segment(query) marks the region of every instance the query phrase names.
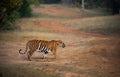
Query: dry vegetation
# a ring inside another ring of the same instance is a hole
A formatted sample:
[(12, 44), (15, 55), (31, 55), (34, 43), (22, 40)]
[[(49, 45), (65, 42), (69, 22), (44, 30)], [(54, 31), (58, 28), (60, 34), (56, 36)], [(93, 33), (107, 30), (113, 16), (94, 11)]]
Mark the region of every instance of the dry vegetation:
[[(116, 36), (108, 34), (106, 35), (101, 34), (101, 32), (96, 32), (92, 33), (88, 31), (91, 30), (96, 30), (100, 29), (100, 30), (108, 32), (106, 28), (110, 25), (110, 28), (114, 26), (119, 29), (119, 25), (120, 23), (119, 21), (120, 17), (118, 16), (112, 16), (92, 17), (88, 18), (87, 15), (82, 14), (78, 14), (78, 10), (76, 13), (76, 9), (73, 8), (72, 13), (69, 13), (72, 8), (71, 8), (67, 10), (67, 7), (64, 8), (59, 5), (60, 6), (54, 5), (48, 5), (46, 6), (44, 5), (36, 8), (32, 6), (32, 7), (34, 11), (32, 12), (38, 15), (47, 13), (46, 14), (50, 16), (38, 17), (19, 19), (16, 24), (20, 27), (20, 30), (19, 30), (12, 32), (1, 32), (0, 35), (0, 77), (53, 77), (120, 77), (120, 69), (119, 71), (120, 65), (119, 66), (120, 60), (120, 48), (119, 50), (120, 44), (120, 38), (118, 34)], [(23, 50), (25, 47), (25, 45), (27, 41), (33, 39), (39, 39), (46, 40), (59, 39), (65, 42), (66, 46), (66, 48), (62, 49), (63, 48), (58, 48), (57, 53), (57, 59), (53, 59), (53, 56), (50, 52), (48, 55), (48, 59), (41, 59), (40, 56), (41, 54), (37, 52), (32, 56), (32, 61), (28, 61), (26, 55), (22, 55), (18, 54), (18, 50), (22, 48)], [(64, 14), (66, 17), (60, 17)], [(54, 12), (57, 14), (52, 14), (54, 9)], [(77, 14), (80, 18), (76, 18)], [(75, 19), (70, 19), (70, 18), (74, 18)], [(49, 9), (49, 8), (53, 8), (53, 9)]]
[(75, 28), (73, 29), (85, 31), (97, 32), (107, 35), (117, 35), (118, 36), (120, 32), (120, 28), (119, 23), (120, 25), (119, 19), (120, 21), (120, 15), (116, 15), (118, 16), (106, 16), (94, 17), (79, 19), (69, 20), (62, 23), (64, 25), (68, 27)]

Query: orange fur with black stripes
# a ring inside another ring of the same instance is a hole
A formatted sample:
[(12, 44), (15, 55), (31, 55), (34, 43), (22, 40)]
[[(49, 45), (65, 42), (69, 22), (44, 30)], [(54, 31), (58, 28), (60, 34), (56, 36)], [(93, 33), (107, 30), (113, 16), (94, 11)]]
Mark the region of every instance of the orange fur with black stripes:
[[(35, 51), (39, 51), (45, 54), (46, 54), (51, 51), (55, 57), (56, 59), (56, 50), (58, 46), (60, 46), (64, 48), (65, 46), (65, 44), (60, 40), (53, 40), (49, 41), (41, 40), (31, 40), (29, 41), (28, 41), (26, 45), (26, 49), (25, 52), (20, 52), (22, 51), (20, 48), (19, 53), (21, 54), (25, 54), (27, 51), (28, 60), (32, 61), (31, 60), (31, 57)], [(42, 57), (45, 58), (45, 56)]]

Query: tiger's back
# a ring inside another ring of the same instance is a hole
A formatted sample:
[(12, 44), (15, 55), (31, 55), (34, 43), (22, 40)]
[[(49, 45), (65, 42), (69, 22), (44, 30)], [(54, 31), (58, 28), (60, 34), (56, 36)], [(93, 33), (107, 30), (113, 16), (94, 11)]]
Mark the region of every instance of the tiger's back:
[(32, 51), (37, 51), (35, 50), (40, 49), (38, 48), (41, 44), (41, 46), (44, 46), (46, 41), (42, 40), (31, 40), (29, 41), (28, 41), (26, 46), (28, 46), (28, 48)]

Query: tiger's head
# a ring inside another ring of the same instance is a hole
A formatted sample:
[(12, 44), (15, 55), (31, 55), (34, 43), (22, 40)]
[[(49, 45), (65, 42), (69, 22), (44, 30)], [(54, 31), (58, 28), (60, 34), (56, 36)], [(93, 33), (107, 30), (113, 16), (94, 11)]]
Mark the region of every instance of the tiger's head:
[(56, 42), (57, 45), (63, 48), (65, 47), (65, 43), (64, 43), (60, 40), (50, 40)]

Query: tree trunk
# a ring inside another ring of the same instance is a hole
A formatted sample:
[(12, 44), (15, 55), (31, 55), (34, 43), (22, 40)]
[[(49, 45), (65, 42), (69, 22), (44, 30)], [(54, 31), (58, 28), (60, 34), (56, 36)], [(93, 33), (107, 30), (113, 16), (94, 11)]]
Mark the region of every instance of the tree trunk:
[(84, 0), (82, 0), (82, 7), (81, 5), (83, 11), (84, 9)]

